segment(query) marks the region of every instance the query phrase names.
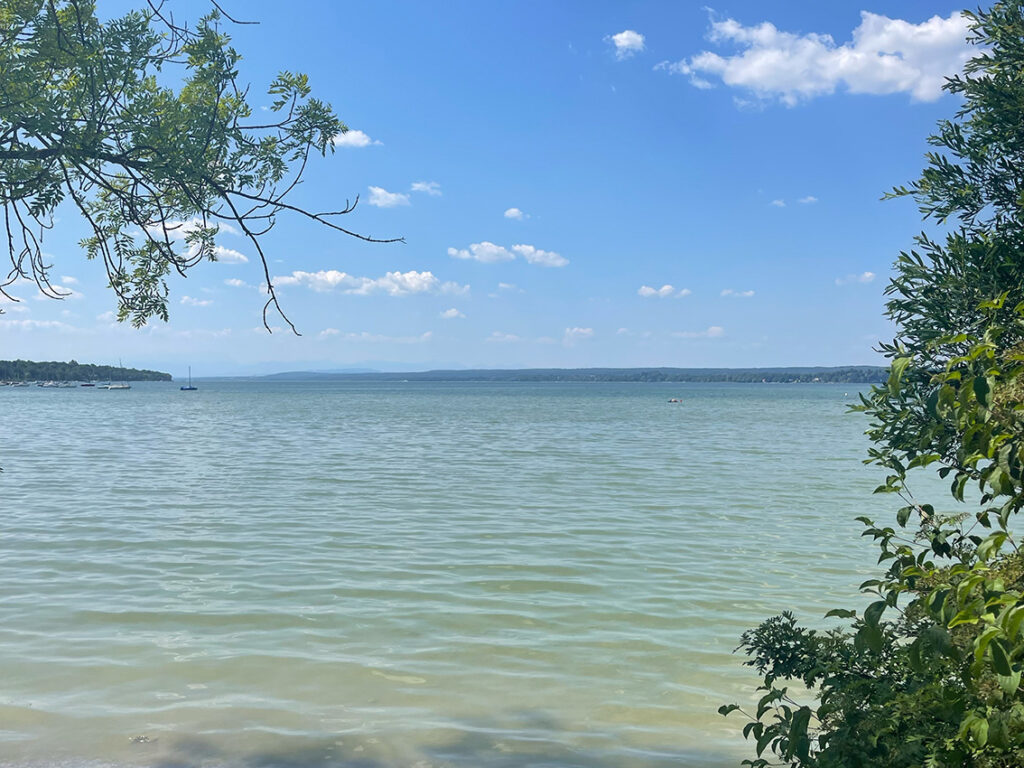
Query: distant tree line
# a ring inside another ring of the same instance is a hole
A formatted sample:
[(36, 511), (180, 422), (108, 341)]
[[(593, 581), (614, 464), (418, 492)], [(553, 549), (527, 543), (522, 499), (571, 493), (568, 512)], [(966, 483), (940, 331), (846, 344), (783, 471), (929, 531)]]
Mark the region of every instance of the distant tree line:
[(661, 382), (812, 383), (816, 382), (839, 383), (881, 383), (887, 380), (888, 368), (873, 366), (849, 366), (844, 367), (766, 368), (739, 369), (631, 368), (540, 369), (448, 370), (392, 373), (388, 372), (358, 373), (298, 372), (272, 375), (268, 378), (299, 380), (398, 381), (456, 382)]
[(74, 360), (67, 362), (36, 362), (24, 360), (4, 361), (0, 360), (0, 381), (95, 381), (99, 380), (134, 381), (172, 381), (171, 374), (157, 371), (88, 364), (80, 364)]

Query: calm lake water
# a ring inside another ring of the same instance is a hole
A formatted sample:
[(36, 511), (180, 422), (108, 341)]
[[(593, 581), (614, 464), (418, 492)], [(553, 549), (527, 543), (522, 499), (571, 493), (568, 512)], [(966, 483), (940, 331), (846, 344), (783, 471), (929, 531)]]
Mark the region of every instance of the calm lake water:
[(742, 722), (717, 716), (720, 703), (750, 699), (754, 677), (732, 653), (743, 630), (788, 607), (810, 622), (854, 597), (877, 556), (853, 517), (892, 515), (894, 499), (870, 495), (880, 472), (863, 466), (865, 417), (844, 413), (857, 385), (383, 384), (199, 382), (199, 392), (180, 392), (177, 384), (135, 384), (130, 392), (0, 388), (0, 766), (91, 765), (330, 768), (579, 766), (587, 768), (735, 767), (750, 752), (737, 733)]

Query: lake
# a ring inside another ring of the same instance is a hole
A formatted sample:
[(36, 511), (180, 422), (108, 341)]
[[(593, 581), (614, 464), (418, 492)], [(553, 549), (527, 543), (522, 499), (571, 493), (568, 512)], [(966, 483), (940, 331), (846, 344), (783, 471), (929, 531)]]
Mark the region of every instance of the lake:
[(717, 715), (720, 703), (750, 700), (756, 679), (733, 651), (743, 630), (788, 607), (815, 624), (829, 608), (861, 601), (855, 587), (876, 571), (877, 550), (859, 536), (858, 514), (891, 520), (895, 499), (871, 494), (881, 472), (864, 466), (866, 418), (845, 413), (858, 385), (198, 382), (198, 392), (179, 392), (177, 383), (135, 383), (130, 391), (0, 388), (0, 722), (0, 766), (220, 766), (318, 768), (578, 766), (589, 768), (732, 767), (752, 752), (737, 733), (743, 721)]

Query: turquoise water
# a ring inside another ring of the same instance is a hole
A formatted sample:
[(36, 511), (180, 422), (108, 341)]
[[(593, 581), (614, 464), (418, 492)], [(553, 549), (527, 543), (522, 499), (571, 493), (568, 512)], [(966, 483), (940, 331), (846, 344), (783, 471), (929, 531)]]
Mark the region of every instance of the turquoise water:
[(426, 766), (583, 766), (587, 768), (735, 765), (749, 753), (732, 722), (715, 714), (719, 703), (750, 699), (753, 677), (732, 652), (742, 630), (787, 607), (812, 621), (849, 599), (874, 567), (875, 550), (860, 538), (856, 514), (890, 515), (893, 499), (871, 496), (879, 471), (864, 467), (864, 418), (844, 413), (853, 385), (403, 384), (199, 383), (199, 392), (181, 393), (175, 384), (136, 384), (131, 391), (0, 389), (0, 717), (0, 765), (86, 765), (359, 767)]

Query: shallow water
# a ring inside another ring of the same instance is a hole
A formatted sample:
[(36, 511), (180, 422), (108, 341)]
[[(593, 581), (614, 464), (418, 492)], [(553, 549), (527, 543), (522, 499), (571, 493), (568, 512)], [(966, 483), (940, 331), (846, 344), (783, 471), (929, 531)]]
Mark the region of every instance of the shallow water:
[(735, 765), (750, 754), (737, 733), (740, 723), (716, 715), (720, 703), (750, 698), (753, 677), (732, 652), (742, 630), (787, 607), (814, 622), (829, 608), (848, 603), (876, 559), (854, 516), (892, 514), (892, 498), (870, 496), (880, 474), (863, 466), (865, 419), (844, 413), (855, 385), (448, 384), (199, 383), (199, 392), (182, 393), (172, 384), (136, 384), (131, 391), (0, 389), (0, 729), (0, 765), (319, 766), (584, 766), (588, 768)]

